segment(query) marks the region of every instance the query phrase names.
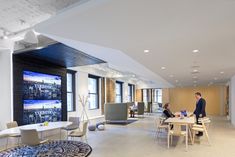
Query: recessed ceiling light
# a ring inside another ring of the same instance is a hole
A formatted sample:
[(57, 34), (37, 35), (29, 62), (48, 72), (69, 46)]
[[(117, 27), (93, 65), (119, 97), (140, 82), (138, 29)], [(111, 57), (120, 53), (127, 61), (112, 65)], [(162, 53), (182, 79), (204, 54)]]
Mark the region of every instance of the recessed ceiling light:
[(167, 68), (165, 67), (161, 67), (162, 70), (165, 70)]
[(214, 82), (209, 82), (208, 86), (212, 85), (213, 83)]
[(4, 39), (8, 39), (8, 36), (4, 35), (3, 38)]
[(198, 53), (200, 51), (196, 49), (191, 52), (195, 53)]
[(198, 70), (196, 69), (194, 69), (193, 72), (198, 72)]
[(221, 70), (220, 74), (224, 74), (223, 70), (222, 72)]
[(145, 49), (147, 50), (144, 50), (144, 53), (149, 53), (149, 50)]

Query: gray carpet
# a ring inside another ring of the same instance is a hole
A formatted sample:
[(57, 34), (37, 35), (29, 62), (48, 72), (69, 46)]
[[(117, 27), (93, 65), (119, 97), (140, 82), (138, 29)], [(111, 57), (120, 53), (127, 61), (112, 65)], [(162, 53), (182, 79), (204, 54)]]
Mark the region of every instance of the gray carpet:
[(137, 121), (137, 119), (129, 119), (126, 121), (110, 121), (106, 122), (106, 124), (111, 125), (127, 125)]
[(92, 148), (87, 144), (82, 142), (76, 141), (64, 141), (60, 140), (62, 141), (50, 141), (47, 143), (32, 147), (28, 146), (21, 146), (13, 148), (8, 149), (4, 151), (0, 152), (0, 157), (85, 157), (89, 156), (92, 151)]

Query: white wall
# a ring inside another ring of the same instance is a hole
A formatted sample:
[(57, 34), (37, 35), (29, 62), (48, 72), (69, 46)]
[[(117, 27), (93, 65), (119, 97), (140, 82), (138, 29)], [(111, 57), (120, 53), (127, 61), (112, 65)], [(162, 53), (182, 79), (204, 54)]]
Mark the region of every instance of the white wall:
[[(70, 112), (68, 113), (68, 117), (71, 116), (81, 116), (82, 106), (80, 102), (79, 101), (79, 95), (84, 97), (88, 96), (88, 73), (86, 72), (79, 71), (79, 68), (74, 68), (72, 69), (77, 71), (76, 76), (76, 111), (74, 112)], [(90, 110), (89, 109), (87, 104), (86, 109), (87, 113), (89, 118), (93, 118), (99, 116), (101, 116), (101, 104), (99, 108), (100, 109)]]
[(0, 50), (0, 90), (0, 110), (1, 108), (0, 117), (0, 129), (4, 129), (6, 125), (6, 123), (12, 120), (12, 113), (13, 109), (12, 104), (12, 89), (11, 68), (12, 70), (11, 52), (6, 50)]
[(230, 84), (230, 93), (229, 91), (230, 95), (229, 96), (230, 100), (229, 105), (230, 103), (230, 116), (232, 124), (235, 126), (235, 76), (233, 76), (230, 81), (231, 81)]

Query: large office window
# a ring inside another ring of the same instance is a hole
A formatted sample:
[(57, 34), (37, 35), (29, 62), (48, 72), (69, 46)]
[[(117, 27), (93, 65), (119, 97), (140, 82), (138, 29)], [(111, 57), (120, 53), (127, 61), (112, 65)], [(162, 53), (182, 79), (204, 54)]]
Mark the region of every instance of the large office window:
[(161, 103), (162, 103), (162, 89), (154, 89), (154, 102)]
[(89, 109), (98, 109), (99, 107), (99, 77), (93, 75), (89, 75), (88, 79), (88, 83), (89, 97)]
[(123, 89), (122, 85), (123, 87), (123, 83), (118, 81), (116, 81), (116, 101), (117, 103), (121, 103), (123, 100), (122, 93)]
[(130, 84), (128, 84), (128, 102), (133, 102), (134, 100), (134, 85)]
[(149, 98), (148, 97), (148, 90), (147, 89), (143, 89), (142, 92), (143, 103), (144, 102), (148, 102)]
[(68, 112), (75, 111), (75, 73), (77, 72), (73, 71), (69, 71), (71, 70), (67, 71), (67, 110)]

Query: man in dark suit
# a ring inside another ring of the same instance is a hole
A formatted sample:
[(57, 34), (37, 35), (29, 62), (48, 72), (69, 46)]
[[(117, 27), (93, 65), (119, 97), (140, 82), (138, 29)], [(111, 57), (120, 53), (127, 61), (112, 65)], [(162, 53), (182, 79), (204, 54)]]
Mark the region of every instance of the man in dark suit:
[[(197, 92), (195, 94), (196, 101), (197, 100), (196, 104), (196, 108), (194, 112), (195, 116), (196, 116), (196, 120), (197, 124), (201, 124), (198, 122), (199, 117), (200, 118), (206, 117), (206, 110), (205, 112), (206, 103), (205, 99), (202, 98), (201, 93)], [(202, 136), (203, 134), (203, 132), (200, 132), (196, 135), (198, 136)]]

